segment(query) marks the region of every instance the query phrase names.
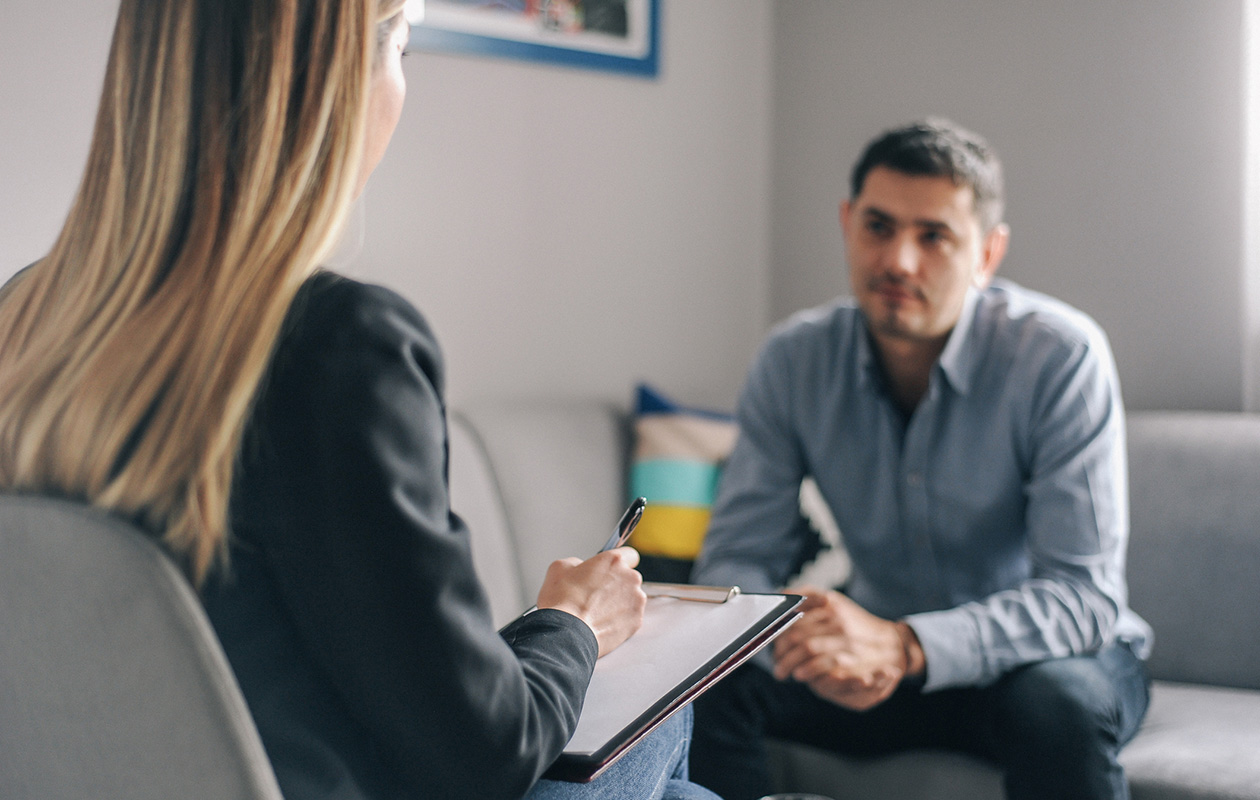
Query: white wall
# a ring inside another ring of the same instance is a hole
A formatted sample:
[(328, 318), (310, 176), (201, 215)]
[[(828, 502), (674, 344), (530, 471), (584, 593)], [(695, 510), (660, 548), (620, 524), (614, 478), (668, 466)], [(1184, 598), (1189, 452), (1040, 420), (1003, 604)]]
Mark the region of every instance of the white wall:
[(1242, 404), (1242, 250), (1243, 84), (1241, 0), (854, 0), (792, 0), (775, 4), (771, 316), (775, 318), (848, 290), (835, 209), (847, 192), (848, 169), (865, 142), (880, 130), (928, 114), (947, 115), (987, 136), (1005, 161), (1013, 241), (1002, 272), (1022, 284), (1059, 296), (1092, 314), (1111, 335), (1127, 401), (1133, 407), (1237, 409)]
[(45, 3), (6, 0), (0, 3), (0, 281), (45, 254), (60, 229), (83, 170), (103, 76), (117, 3), (104, 0), (64, 0), (53, 10)]
[[(535, 396), (579, 394), (628, 403), (635, 380), (648, 379), (690, 403), (730, 406), (765, 324), (769, 213), (769, 101), (771, 13), (767, 0), (666, 0), (662, 31), (661, 75), (656, 81), (515, 61), (416, 53), (406, 60), (409, 101), (392, 147), (363, 199), (365, 240), (349, 272), (388, 285), (412, 299), (430, 318), (447, 352), (450, 398), (455, 402), (486, 395)], [(6, 2), (0, 8), (0, 264), (0, 278), (42, 255), (59, 227), (83, 165), (115, 4), (94, 0), (64, 0), (54, 20), (40, 4)]]
[[(588, 394), (624, 402), (634, 379), (648, 378), (690, 402), (729, 406), (767, 323), (847, 289), (835, 212), (857, 150), (877, 130), (930, 112), (950, 115), (987, 135), (1006, 160), (1014, 241), (1005, 274), (1087, 309), (1110, 331), (1130, 405), (1144, 407), (1238, 408), (1242, 393), (1241, 239), (1242, 98), (1242, 0), (703, 0), (664, 0), (662, 76), (653, 81), (511, 61), (427, 54), (409, 58), (410, 98), (397, 140), (365, 198), (366, 240), (354, 266), (359, 275), (397, 287), (427, 312), (446, 346), (454, 401), (489, 395)], [(105, 0), (63, 0), (54, 19), (40, 3), (4, 2), (0, 12), (0, 279), (42, 254), (57, 231), (82, 168), (115, 5)]]
[(654, 80), (472, 57), (425, 55), (408, 58), (409, 96), (404, 119), (366, 200), (369, 235), (361, 259), (370, 275), (402, 289), (429, 314), (447, 350), (453, 396), (577, 393), (625, 401), (635, 378), (645, 378), (691, 402), (730, 405), (764, 327), (766, 264), (768, 254), (770, 7), (764, 0), (667, 0), (663, 18), (661, 76)]

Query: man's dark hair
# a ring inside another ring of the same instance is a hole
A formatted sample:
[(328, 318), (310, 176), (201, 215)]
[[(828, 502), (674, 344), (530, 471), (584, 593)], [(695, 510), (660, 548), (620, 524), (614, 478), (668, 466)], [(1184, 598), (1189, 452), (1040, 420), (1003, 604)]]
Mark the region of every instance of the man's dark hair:
[(983, 231), (987, 232), (1002, 221), (1004, 201), (1001, 165), (995, 153), (981, 137), (947, 120), (932, 118), (887, 131), (870, 143), (854, 167), (851, 176), (851, 200), (859, 196), (870, 171), (877, 167), (884, 167), (911, 176), (947, 177), (958, 187), (966, 186), (972, 188), (974, 209)]

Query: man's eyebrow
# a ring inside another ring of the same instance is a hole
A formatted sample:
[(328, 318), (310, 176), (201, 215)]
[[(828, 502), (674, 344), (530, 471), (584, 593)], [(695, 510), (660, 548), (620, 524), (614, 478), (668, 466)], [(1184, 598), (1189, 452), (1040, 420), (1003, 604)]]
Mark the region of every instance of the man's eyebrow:
[(872, 218), (878, 221), (891, 223), (896, 221), (896, 218), (892, 215), (877, 208), (872, 207), (863, 208), (863, 217)]
[[(955, 229), (948, 222), (938, 219), (922, 218), (911, 221), (914, 227), (935, 232), (945, 232), (955, 234)], [(863, 217), (892, 225), (900, 224), (894, 215), (875, 207), (868, 207), (862, 210)]]
[(915, 220), (914, 225), (919, 228), (937, 232), (943, 232), (954, 233), (954, 228), (946, 222), (940, 220), (924, 219)]

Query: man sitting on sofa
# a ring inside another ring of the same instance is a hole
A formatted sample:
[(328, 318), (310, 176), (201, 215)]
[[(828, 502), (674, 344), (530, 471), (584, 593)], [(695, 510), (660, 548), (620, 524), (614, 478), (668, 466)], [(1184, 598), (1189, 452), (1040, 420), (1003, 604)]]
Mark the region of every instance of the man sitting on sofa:
[(1147, 707), (1149, 627), (1128, 608), (1124, 566), (1128, 528), (1124, 417), (1114, 363), (1104, 334), (1087, 316), (1057, 301), (993, 278), (1007, 248), (999, 161), (984, 141), (949, 122), (928, 121), (888, 132), (870, 143), (852, 172), (850, 199), (839, 210), (855, 299), (800, 313), (774, 331), (755, 362), (738, 405), (739, 439), (726, 467), (694, 581), (766, 592), (782, 585), (799, 568), (808, 533), (797, 521), (801, 479), (812, 476), (837, 518), (853, 567), (844, 593), (804, 587), (806, 615), (775, 643), (772, 670), (752, 663), (698, 700), (692, 777), (731, 800), (770, 793), (764, 736), (788, 739), (844, 753), (871, 755), (927, 746), (962, 751), (1001, 765), (1009, 798), (1128, 798), (1118, 751), (1135, 733)]

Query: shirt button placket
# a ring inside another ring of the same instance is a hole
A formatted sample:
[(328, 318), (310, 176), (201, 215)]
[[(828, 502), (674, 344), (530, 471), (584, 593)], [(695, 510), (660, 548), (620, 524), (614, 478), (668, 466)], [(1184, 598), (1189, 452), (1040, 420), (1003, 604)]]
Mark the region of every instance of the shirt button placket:
[(916, 469), (910, 469), (905, 472), (904, 479), (905, 486), (904, 501), (908, 531), (913, 545), (921, 550), (931, 545), (928, 527), (927, 501), (923, 471)]
[(926, 473), (928, 448), (926, 440), (930, 428), (927, 424), (932, 412), (933, 398), (929, 395), (917, 411), (908, 428), (903, 450), (901, 479), (902, 515), (911, 569), (917, 591), (923, 594), (917, 605), (928, 604), (938, 582), (937, 570), (930, 533), (930, 520)]

